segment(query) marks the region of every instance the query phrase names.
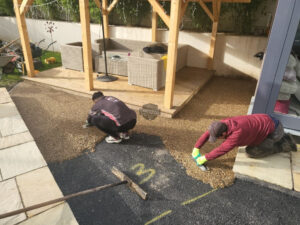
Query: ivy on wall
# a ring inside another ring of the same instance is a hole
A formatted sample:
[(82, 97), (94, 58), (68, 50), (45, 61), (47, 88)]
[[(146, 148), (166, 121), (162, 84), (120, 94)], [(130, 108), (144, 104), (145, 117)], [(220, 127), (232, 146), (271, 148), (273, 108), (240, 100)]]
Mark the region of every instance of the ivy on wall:
[[(222, 3), (221, 8), (221, 13), (218, 31), (223, 32), (248, 35), (255, 34), (255, 24), (258, 16), (266, 14), (266, 3), (271, 1), (275, 4), (276, 0), (252, 0), (250, 4), (232, 3)], [(109, 17), (110, 24), (115, 25), (134, 26), (151, 27), (151, 18), (152, 8), (147, 0), (120, 0), (110, 14)], [(79, 5), (78, 0), (59, 0), (55, 1), (51, 0), (35, 0), (33, 5), (43, 5), (45, 6), (33, 7), (26, 15), (27, 17), (36, 19), (59, 20), (75, 22), (79, 22), (80, 18), (79, 11)], [(199, 32), (211, 32), (211, 28), (212, 22), (198, 2), (191, 2), (188, 6), (183, 20), (181, 24), (181, 29), (188, 30), (193, 30)], [(11, 0), (0, 0), (0, 16), (14, 16), (13, 4)], [(101, 22), (99, 9), (97, 7), (94, 0), (89, 0), (90, 6), (90, 19), (92, 23), (97, 23)], [(170, 2), (160, 1), (166, 13), (170, 14)], [(158, 28), (167, 28), (163, 21), (158, 16)], [(212, 11), (212, 3), (207, 3), (208, 8)], [(108, 0), (109, 5), (113, 0)]]

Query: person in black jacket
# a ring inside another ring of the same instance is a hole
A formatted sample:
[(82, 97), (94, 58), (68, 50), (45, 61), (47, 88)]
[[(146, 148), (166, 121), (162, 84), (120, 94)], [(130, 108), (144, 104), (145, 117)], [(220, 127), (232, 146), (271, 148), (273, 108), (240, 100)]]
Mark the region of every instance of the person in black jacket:
[(88, 115), (87, 121), (87, 125), (93, 125), (102, 131), (108, 134), (109, 136), (105, 138), (107, 143), (121, 143), (122, 139), (126, 139), (126, 140), (130, 138), (128, 131), (131, 129), (133, 129), (136, 124), (136, 112), (127, 107), (125, 103), (118, 99), (114, 97), (110, 96), (105, 96), (100, 91), (93, 94), (92, 99), (94, 104), (90, 111)]

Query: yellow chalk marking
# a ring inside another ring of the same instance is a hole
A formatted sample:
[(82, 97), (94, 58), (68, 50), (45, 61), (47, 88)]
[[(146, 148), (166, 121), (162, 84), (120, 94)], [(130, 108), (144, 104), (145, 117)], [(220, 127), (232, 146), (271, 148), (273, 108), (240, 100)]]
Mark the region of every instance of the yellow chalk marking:
[(156, 171), (153, 169), (146, 169), (145, 171), (145, 167), (144, 164), (140, 163), (137, 164), (131, 167), (131, 170), (136, 170), (134, 169), (139, 168), (137, 172), (136, 171), (136, 175), (140, 176), (144, 174), (149, 173), (149, 175), (143, 179), (143, 180), (138, 183), (141, 184), (142, 184), (149, 180), (149, 179), (155, 175)]
[(210, 191), (201, 195), (186, 201), (182, 202), (181, 205), (186, 205), (196, 201), (197, 200), (202, 198), (213, 192), (217, 190), (218, 189), (214, 189)]
[(156, 221), (169, 214), (173, 211), (171, 210), (167, 210), (169, 211), (166, 211), (158, 216), (149, 221), (144, 224), (147, 225), (148, 225)]

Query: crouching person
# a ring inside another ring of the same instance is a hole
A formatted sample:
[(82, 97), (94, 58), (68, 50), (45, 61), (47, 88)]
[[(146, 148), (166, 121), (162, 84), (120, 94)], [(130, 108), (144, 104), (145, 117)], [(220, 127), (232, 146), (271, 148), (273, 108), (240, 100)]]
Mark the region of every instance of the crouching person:
[(120, 143), (124, 139), (129, 139), (130, 137), (128, 132), (131, 128), (132, 130), (136, 124), (136, 113), (132, 110), (127, 107), (124, 102), (114, 97), (110, 96), (105, 96), (100, 91), (93, 94), (92, 99), (94, 104), (90, 111), (87, 120), (87, 124), (95, 126), (102, 131), (108, 134), (109, 136), (105, 138), (107, 143)]
[[(298, 151), (295, 143), (290, 135), (284, 133), (283, 127), (279, 120), (266, 114), (254, 114), (252, 115), (241, 116), (224, 119), (220, 121), (213, 122), (208, 129), (197, 141), (193, 150), (192, 155), (198, 165), (202, 165), (209, 160), (215, 159), (225, 154), (234, 148), (240, 146), (246, 146), (246, 152), (249, 157), (254, 158), (261, 158), (276, 153), (281, 152)], [(205, 144), (208, 139), (210, 142), (214, 142), (218, 139), (225, 139), (221, 145), (204, 155), (200, 155), (199, 149)]]

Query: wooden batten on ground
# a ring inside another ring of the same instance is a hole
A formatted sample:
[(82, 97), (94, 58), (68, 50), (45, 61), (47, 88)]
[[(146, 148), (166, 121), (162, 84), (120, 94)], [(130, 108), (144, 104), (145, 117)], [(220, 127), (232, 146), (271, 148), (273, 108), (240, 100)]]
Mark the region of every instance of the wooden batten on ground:
[(118, 76), (119, 80), (112, 82), (100, 82), (96, 80), (97, 73), (93, 73), (94, 87), (94, 91), (87, 91), (84, 85), (84, 72), (70, 70), (60, 67), (38, 73), (35, 78), (25, 77), (25, 79), (49, 85), (60, 88), (63, 90), (77, 94), (88, 96), (91, 96), (95, 91), (99, 90), (108, 96), (114, 96), (122, 100), (132, 108), (137, 110), (141, 108), (143, 105), (151, 103), (157, 105), (161, 112), (161, 116), (164, 117), (171, 118), (184, 107), (199, 90), (209, 81), (213, 74), (212, 72), (205, 69), (186, 67), (176, 73), (176, 79), (174, 91), (174, 106), (170, 109), (164, 108), (164, 89), (157, 91), (150, 89), (128, 84), (128, 77)]

